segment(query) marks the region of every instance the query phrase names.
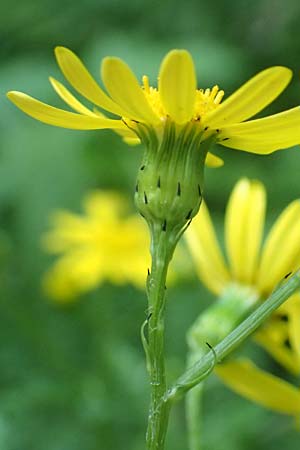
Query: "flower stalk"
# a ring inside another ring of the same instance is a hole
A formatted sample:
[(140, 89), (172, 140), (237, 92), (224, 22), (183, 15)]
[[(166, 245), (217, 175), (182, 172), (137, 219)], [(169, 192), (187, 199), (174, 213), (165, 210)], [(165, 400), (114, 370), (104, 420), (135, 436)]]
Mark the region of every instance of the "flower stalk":
[(169, 415), (169, 404), (163, 400), (167, 389), (165, 367), (164, 340), (164, 322), (165, 302), (166, 280), (168, 268), (174, 249), (174, 245), (168, 238), (168, 234), (159, 227), (154, 227), (152, 239), (152, 264), (151, 271), (148, 276), (147, 285), (148, 302), (149, 306), (148, 335), (148, 366), (150, 382), (150, 402), (146, 440), (148, 450), (154, 450), (163, 449), (166, 435)]
[(162, 450), (164, 446), (169, 414), (170, 405), (165, 399), (167, 388), (165, 369), (164, 340), (164, 323), (166, 282), (168, 267), (179, 239), (189, 225), (191, 220), (198, 212), (202, 199), (203, 173), (205, 161), (209, 147), (215, 139), (215, 134), (202, 133), (193, 122), (179, 127), (167, 119), (161, 135), (157, 135), (154, 129), (137, 123), (138, 133), (146, 148), (142, 163), (138, 174), (135, 193), (135, 202), (140, 214), (144, 217), (148, 224), (151, 236), (151, 246), (152, 266), (149, 272), (147, 282), (148, 307), (149, 311), (147, 340), (142, 333), (143, 344), (146, 351), (147, 364), (150, 380), (150, 404), (147, 435), (147, 450)]

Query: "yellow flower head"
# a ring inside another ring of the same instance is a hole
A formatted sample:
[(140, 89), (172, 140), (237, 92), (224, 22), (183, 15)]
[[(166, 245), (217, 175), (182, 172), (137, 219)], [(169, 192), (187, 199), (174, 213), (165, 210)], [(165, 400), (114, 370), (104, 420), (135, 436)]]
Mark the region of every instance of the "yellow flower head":
[[(51, 125), (76, 129), (113, 129), (122, 135), (128, 143), (137, 143), (143, 136), (143, 128), (154, 130), (158, 137), (162, 138), (165, 125), (171, 120), (179, 129), (189, 123), (195, 125), (195, 129), (203, 134), (202, 140), (213, 135), (219, 144), (236, 149), (265, 154), (297, 144), (300, 140), (300, 131), (299, 127), (300, 111), (299, 107), (262, 119), (247, 121), (273, 101), (284, 90), (291, 78), (291, 70), (280, 66), (272, 67), (257, 74), (221, 104), (224, 92), (215, 86), (211, 89), (198, 89), (193, 59), (186, 50), (171, 50), (162, 61), (158, 77), (158, 87), (151, 87), (146, 75), (141, 85), (124, 60), (114, 57), (107, 57), (102, 60), (101, 74), (106, 93), (98, 84), (85, 67), (79, 58), (69, 49), (57, 46), (55, 53), (59, 67), (67, 80), (74, 89), (94, 105), (94, 109), (86, 108), (62, 83), (50, 77), (52, 86), (65, 103), (75, 112), (71, 112), (50, 106), (20, 92), (10, 91), (7, 97), (23, 111), (38, 120)], [(216, 166), (222, 164), (220, 159), (209, 154), (206, 161), (209, 165)], [(117, 117), (111, 120), (96, 108), (106, 111)]]
[(257, 74), (233, 94), (222, 102), (224, 92), (215, 86), (210, 89), (198, 89), (193, 59), (187, 50), (172, 50), (164, 57), (159, 70), (157, 87), (150, 86), (148, 77), (144, 76), (141, 84), (126, 63), (117, 57), (104, 57), (101, 67), (101, 75), (105, 90), (101, 88), (76, 55), (65, 47), (56, 47), (55, 52), (58, 64), (66, 79), (75, 90), (95, 106), (91, 109), (84, 105), (59, 81), (50, 77), (50, 82), (57, 93), (74, 112), (66, 111), (43, 103), (25, 94), (14, 91), (8, 93), (8, 98), (26, 113), (38, 120), (52, 125), (76, 129), (113, 129), (129, 143), (134, 144), (142, 141), (145, 145), (145, 151), (137, 178), (135, 200), (138, 209), (148, 223), (151, 231), (160, 229), (170, 235), (170, 241), (176, 242), (188, 223), (198, 212), (202, 198), (204, 164), (216, 167), (224, 164), (221, 159), (210, 153), (211, 146), (216, 143), (239, 150), (265, 154), (300, 143), (300, 106), (262, 119), (248, 120), (268, 105), (284, 90), (291, 78), (291, 71), (283, 66), (272, 67)]
[(265, 219), (266, 195), (264, 187), (260, 182), (255, 180), (241, 179), (234, 188), (229, 199), (226, 210), (224, 236), (228, 263), (226, 263), (221, 251), (207, 207), (203, 202), (200, 212), (186, 233), (186, 238), (200, 277), (206, 286), (215, 293), (219, 295), (231, 283), (236, 283), (253, 288), (261, 298), (268, 296), (280, 281), (288, 274), (299, 268), (300, 262), (300, 200), (296, 200), (289, 204), (274, 223), (262, 247), (262, 239)]
[[(246, 293), (245, 299), (241, 295), (240, 302), (249, 299), (256, 301), (263, 301), (283, 279), (300, 266), (300, 200), (294, 200), (280, 215), (271, 229), (263, 245), (262, 240), (265, 216), (266, 198), (265, 190), (261, 182), (242, 179), (236, 185), (230, 197), (227, 207), (225, 219), (225, 243), (228, 262), (226, 263), (219, 246), (206, 204), (202, 205), (199, 213), (186, 233), (187, 242), (200, 278), (207, 287), (217, 295), (230, 295), (234, 292)], [(216, 371), (225, 383), (242, 395), (274, 410), (295, 415), (300, 415), (300, 391), (285, 381), (263, 371), (247, 360), (233, 360), (221, 364)], [(289, 371), (295, 375), (300, 375), (300, 294), (294, 294), (255, 335), (255, 340)]]
[(136, 215), (128, 215), (128, 206), (125, 199), (117, 193), (109, 192), (94, 191), (87, 196), (84, 202), (84, 215), (74, 214), (67, 211), (57, 211), (53, 217), (53, 229), (44, 236), (43, 242), (44, 246), (49, 252), (61, 255), (60, 258), (44, 277), (44, 285), (47, 292), (53, 298), (63, 301), (69, 300), (80, 293), (87, 291), (106, 281), (116, 284), (132, 283), (140, 287), (144, 286), (149, 259), (148, 250), (149, 241), (147, 229), (140, 217)]

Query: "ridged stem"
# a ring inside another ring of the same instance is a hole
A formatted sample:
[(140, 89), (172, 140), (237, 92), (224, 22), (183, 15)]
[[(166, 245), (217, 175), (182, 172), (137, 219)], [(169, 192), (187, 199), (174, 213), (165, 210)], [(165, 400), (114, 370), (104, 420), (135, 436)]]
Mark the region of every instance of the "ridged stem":
[(152, 265), (147, 284), (149, 309), (147, 351), (147, 364), (149, 372), (150, 382), (150, 402), (146, 440), (148, 450), (163, 450), (164, 446), (168, 423), (170, 406), (169, 408), (169, 402), (164, 401), (167, 387), (166, 382), (165, 366), (164, 343), (164, 324), (165, 302), (166, 280), (168, 268), (175, 246), (167, 232), (162, 230), (161, 226), (156, 227), (154, 226), (152, 230)]
[[(204, 386), (204, 381), (196, 386), (188, 392), (185, 398), (186, 420), (187, 424), (188, 442), (188, 450), (203, 450), (202, 429), (202, 422), (203, 412), (202, 401)], [(190, 352), (187, 363), (189, 367), (190, 366), (203, 356), (202, 350), (197, 352)]]

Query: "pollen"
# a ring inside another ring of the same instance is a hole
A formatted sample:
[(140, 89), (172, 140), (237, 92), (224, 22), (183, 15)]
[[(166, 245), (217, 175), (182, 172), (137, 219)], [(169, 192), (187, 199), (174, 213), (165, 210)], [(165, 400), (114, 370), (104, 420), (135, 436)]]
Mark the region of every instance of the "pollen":
[(159, 92), (157, 88), (152, 88), (154, 87), (149, 86), (149, 80), (148, 76), (144, 75), (142, 79), (143, 81), (143, 88), (147, 99), (150, 105), (153, 110), (157, 115), (163, 121), (166, 119), (167, 115), (160, 98)]
[(220, 88), (216, 85), (211, 89), (207, 88), (206, 90), (200, 89), (196, 91), (195, 109), (194, 112), (195, 118), (201, 119), (204, 115), (214, 110), (218, 107), (222, 100), (224, 95), (224, 91), (218, 89)]
[[(216, 84), (213, 88), (201, 89), (196, 90), (194, 113), (193, 120), (199, 121), (206, 114), (212, 111), (218, 107), (222, 100), (224, 95), (224, 91), (219, 89), (219, 88)], [(159, 90), (149, 85), (149, 78), (145, 74), (142, 78), (143, 83), (142, 87), (147, 99), (153, 110), (160, 118), (163, 122), (166, 118), (167, 114), (161, 100)]]

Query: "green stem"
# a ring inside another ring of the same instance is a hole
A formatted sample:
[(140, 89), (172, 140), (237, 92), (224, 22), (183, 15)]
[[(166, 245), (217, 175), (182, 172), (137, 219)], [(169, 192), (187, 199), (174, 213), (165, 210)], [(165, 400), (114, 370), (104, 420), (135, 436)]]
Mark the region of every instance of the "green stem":
[(151, 391), (147, 433), (146, 440), (148, 450), (162, 450), (164, 446), (170, 410), (169, 403), (164, 400), (166, 393), (166, 380), (165, 367), (164, 344), (164, 323), (165, 301), (166, 280), (168, 268), (174, 249), (174, 245), (167, 232), (160, 227), (152, 229), (152, 265), (147, 284), (149, 308), (148, 335), (148, 364), (150, 380), (150, 387)]
[(293, 276), (284, 283), (280, 283), (278, 289), (273, 292), (269, 298), (265, 301), (237, 327), (222, 340), (219, 344), (215, 346), (213, 350), (209, 352), (191, 367), (175, 382), (166, 395), (165, 400), (169, 401), (178, 399), (192, 388), (197, 385), (210, 374), (216, 364), (220, 362), (257, 329), (271, 314), (295, 292), (300, 288), (300, 269)]
[(202, 398), (204, 386), (204, 383), (202, 382), (189, 391), (186, 396), (186, 418), (187, 422), (188, 436), (189, 450), (201, 450), (202, 448), (201, 429), (202, 431)]
[[(232, 284), (225, 289), (217, 300), (211, 306), (201, 313), (187, 333), (187, 338), (189, 349), (190, 349), (187, 363), (187, 367), (191, 367), (195, 363), (201, 359), (209, 350), (209, 346), (215, 346), (223, 339), (244, 319), (253, 311), (253, 306), (257, 304), (258, 300), (257, 294), (250, 288)], [(202, 434), (202, 415), (203, 413), (202, 400), (205, 383), (203, 382), (189, 390), (186, 396), (186, 416), (188, 436), (189, 450), (201, 450), (203, 441)]]

